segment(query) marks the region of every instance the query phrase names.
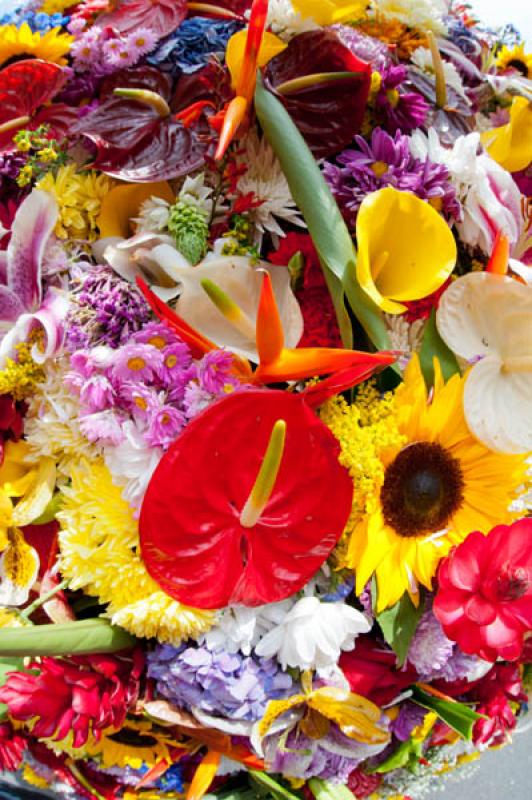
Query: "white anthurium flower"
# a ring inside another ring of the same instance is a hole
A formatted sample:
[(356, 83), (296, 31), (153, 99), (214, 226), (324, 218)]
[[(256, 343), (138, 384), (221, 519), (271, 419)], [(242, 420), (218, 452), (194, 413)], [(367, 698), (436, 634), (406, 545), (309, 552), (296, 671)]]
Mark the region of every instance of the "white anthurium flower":
[[(174, 306), (177, 313), (190, 325), (211, 341), (255, 362), (258, 361), (255, 336), (256, 317), (263, 280), (262, 275), (264, 271), (269, 272), (283, 328), (286, 348), (296, 347), (303, 333), (303, 318), (297, 301), (291, 289), (288, 269), (261, 261), (255, 262), (250, 258), (242, 256), (230, 256), (208, 257), (195, 267), (185, 262), (175, 248), (167, 245), (161, 245), (151, 250), (151, 255), (166, 274), (172, 275), (181, 287), (179, 298)], [(226, 316), (215, 303), (204, 287), (205, 280), (222, 292), (226, 299), (238, 307), (234, 316), (231, 311)], [(160, 297), (160, 292), (152, 287)]]
[(354, 649), (356, 636), (368, 632), (371, 626), (363, 614), (341, 602), (333, 603), (321, 602), (317, 597), (302, 597), (288, 613), (282, 623), (264, 636), (255, 649), (257, 656), (270, 658), (275, 656), (283, 668), (292, 667), (304, 670), (324, 669), (337, 663), (341, 652)]
[(492, 450), (508, 453), (525, 453), (532, 450), (532, 287), (506, 276), (483, 272), (466, 274), (450, 285), (441, 298), (437, 314), (437, 326), (442, 339), (455, 354), (473, 365), (467, 376), (464, 391), (464, 412), (468, 426), (475, 437)]

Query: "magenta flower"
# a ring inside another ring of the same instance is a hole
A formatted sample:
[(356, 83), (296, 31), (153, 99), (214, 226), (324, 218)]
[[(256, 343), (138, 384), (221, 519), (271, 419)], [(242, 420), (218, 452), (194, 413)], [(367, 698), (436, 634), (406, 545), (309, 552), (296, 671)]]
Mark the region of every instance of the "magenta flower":
[(125, 381), (142, 382), (147, 382), (152, 380), (160, 371), (162, 367), (162, 355), (158, 349), (149, 345), (132, 343), (120, 348), (116, 353), (116, 358), (112, 368), (112, 377), (121, 382)]
[(159, 374), (160, 379), (166, 387), (172, 388), (179, 384), (184, 390), (184, 385), (190, 378), (188, 371), (192, 361), (191, 355), (188, 346), (182, 342), (177, 342), (166, 347), (162, 353), (163, 362)]
[(152, 414), (148, 424), (148, 428), (145, 434), (145, 438), (148, 444), (153, 447), (168, 447), (175, 439), (186, 423), (186, 419), (184, 413), (172, 406), (167, 404), (159, 407)]
[(204, 356), (199, 365), (198, 372), (199, 381), (202, 388), (211, 393), (216, 395), (225, 393), (232, 388), (235, 388), (241, 384), (230, 372), (232, 365), (232, 354), (223, 350), (212, 350)]
[(381, 126), (393, 134), (398, 128), (404, 133), (409, 133), (424, 124), (428, 109), (428, 105), (425, 99), (417, 92), (407, 91), (401, 88), (407, 77), (407, 68), (401, 65), (385, 66), (381, 73), (381, 86), (375, 98), (375, 106), (380, 119)]
[(157, 322), (150, 322), (144, 326), (131, 337), (131, 341), (137, 343), (148, 344), (161, 350), (180, 341), (172, 330), (164, 324)]
[(114, 405), (115, 392), (111, 383), (104, 375), (94, 375), (81, 385), (80, 396), (80, 400), (89, 413), (101, 411)]
[(42, 265), (46, 249), (50, 241), (58, 214), (57, 206), (51, 194), (38, 190), (33, 190), (20, 206), (14, 219), (9, 246), (6, 252), (0, 253), (0, 342), (0, 365), (8, 357), (14, 356), (16, 344), (27, 339), (31, 331), (38, 330), (43, 333), (43, 339), (33, 346), (32, 357), (38, 363), (42, 363), (58, 351), (62, 344), (65, 333), (64, 324), (69, 305), (65, 295), (55, 288), (43, 289)]

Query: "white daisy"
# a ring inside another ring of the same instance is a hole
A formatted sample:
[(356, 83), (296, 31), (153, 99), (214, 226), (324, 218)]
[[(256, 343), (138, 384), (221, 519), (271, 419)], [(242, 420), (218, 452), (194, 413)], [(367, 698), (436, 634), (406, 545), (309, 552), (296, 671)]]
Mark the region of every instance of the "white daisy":
[(282, 623), (286, 615), (296, 602), (296, 598), (252, 608), (238, 605), (228, 607), (219, 612), (216, 624), (206, 633), (201, 641), (206, 643), (209, 649), (231, 653), (242, 652), (245, 656), (250, 655), (253, 648), (268, 632)]
[(446, 0), (372, 0), (372, 11), (380, 14), (385, 17), (397, 20), (409, 27), (421, 30), (430, 30), (439, 35), (446, 33), (447, 28), (444, 22), (444, 17), (448, 10)]

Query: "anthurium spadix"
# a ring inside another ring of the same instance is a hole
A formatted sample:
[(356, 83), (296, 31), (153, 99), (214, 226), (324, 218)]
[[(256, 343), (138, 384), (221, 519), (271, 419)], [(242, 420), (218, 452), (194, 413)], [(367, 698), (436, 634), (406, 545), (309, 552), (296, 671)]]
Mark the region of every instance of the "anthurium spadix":
[(361, 287), (382, 310), (391, 314), (399, 314), (407, 309), (401, 302), (421, 299), (431, 294), (443, 285), (454, 269), (457, 254), (455, 241), (449, 227), (443, 218), (431, 205), (412, 194), (388, 187), (367, 195), (362, 203), (357, 217), (356, 230), (358, 253), (356, 268), (357, 279)]
[(351, 511), (353, 486), (347, 470), (338, 463), (339, 447), (335, 438), (300, 395), (277, 390), (253, 389), (238, 391), (209, 407), (188, 425), (160, 461), (148, 488), (140, 514), (140, 536), (142, 557), (148, 571), (167, 594), (193, 607), (216, 609), (235, 603), (253, 606), (284, 599), (299, 590), (321, 566), (339, 540)]
[(43, 336), (32, 348), (32, 357), (38, 363), (42, 363), (59, 349), (64, 337), (64, 322), (69, 306), (66, 296), (59, 289), (51, 288), (44, 292), (42, 282), (42, 265), (58, 216), (58, 208), (55, 200), (49, 193), (34, 189), (18, 208), (11, 230), (11, 237), (7, 250), (0, 253), (0, 364), (9, 356), (13, 356), (15, 344), (27, 339), (31, 331), (38, 330)]
[(473, 435), (492, 450), (510, 453), (523, 453), (532, 450), (532, 288), (503, 274), (474, 272), (461, 277), (452, 283), (442, 295), (436, 317), (439, 333), (449, 348), (472, 365), (466, 379), (464, 394), (464, 410), (467, 423)]

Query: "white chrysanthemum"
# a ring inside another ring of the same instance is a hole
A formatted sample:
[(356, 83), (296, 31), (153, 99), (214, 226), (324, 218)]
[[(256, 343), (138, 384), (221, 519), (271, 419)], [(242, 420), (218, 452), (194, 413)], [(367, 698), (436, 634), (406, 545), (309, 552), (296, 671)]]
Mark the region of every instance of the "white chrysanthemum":
[(80, 412), (78, 398), (65, 386), (65, 376), (69, 369), (68, 359), (59, 359), (54, 362), (49, 362), (47, 366), (45, 380), (36, 385), (34, 393), (29, 401), (29, 405), (25, 420), (25, 436), (30, 448), (29, 460), (39, 461), (42, 457), (52, 457), (56, 462), (59, 474), (63, 477), (69, 475), (71, 463), (78, 463), (81, 458), (93, 459), (97, 457), (99, 449), (88, 442), (81, 432), (79, 424)]
[(384, 314), (383, 316), (391, 344), (391, 349), (405, 352), (405, 364), (400, 358), (399, 362), (400, 368), (405, 368), (413, 352), (418, 352), (421, 347), (424, 325), (424, 320), (419, 319), (410, 324), (403, 315), (394, 315)]
[(285, 235), (277, 220), (282, 220), (301, 227), (306, 227), (304, 222), (301, 218), (291, 194), (288, 184), (280, 165), (271, 147), (265, 138), (260, 141), (257, 134), (255, 130), (249, 133), (244, 142), (244, 151), (240, 157), (240, 162), (247, 167), (245, 174), (238, 180), (238, 189), (244, 195), (252, 193), (257, 201), (261, 203), (258, 207), (251, 210), (250, 215), (256, 226), (259, 240), (265, 232), (278, 236)]
[(158, 197), (152, 196), (142, 203), (139, 210), (139, 216), (133, 219), (137, 226), (136, 233), (158, 233), (167, 230), (170, 206), (167, 201)]
[[(469, 102), (461, 77), (455, 65), (450, 62), (442, 61), (445, 80), (446, 84), (450, 87), (466, 101)], [(422, 47), (418, 47), (413, 53), (411, 59), (412, 63), (425, 73), (434, 74), (434, 65), (432, 55), (430, 49)]]
[(263, 657), (276, 657), (284, 669), (291, 667), (302, 669), (322, 669), (335, 664), (343, 650), (348, 651), (354, 649), (356, 636), (370, 630), (371, 626), (362, 613), (341, 602), (335, 603), (320, 602), (317, 597), (304, 597), (298, 601), (286, 615), (282, 623), (266, 634), (255, 648), (256, 654)]
[(447, 12), (447, 4), (442, 0), (372, 0), (372, 10), (387, 18), (394, 19), (410, 27), (422, 30), (430, 30), (437, 34), (445, 34), (447, 30), (444, 20), (444, 16)]
[(132, 421), (126, 421), (122, 427), (125, 438), (120, 444), (103, 448), (105, 463), (111, 474), (116, 485), (123, 487), (122, 496), (133, 509), (139, 509), (152, 476), (163, 455), (163, 449), (154, 447), (149, 447), (141, 433)]
[(480, 134), (477, 132), (458, 137), (451, 149), (442, 146), (435, 130), (430, 128), (427, 135), (418, 130), (410, 138), (410, 150), (415, 157), (424, 160), (428, 156), (431, 161), (444, 164), (449, 171), (451, 179), (464, 210), (464, 218), (456, 227), (463, 242), (472, 247), (480, 247), (484, 253), (490, 254), (494, 243), (494, 231), (500, 229), (509, 239), (512, 245), (519, 241), (523, 226), (521, 206), (521, 194), (511, 175), (484, 152), (477, 155), (480, 147)]
[(288, 40), (294, 36), (310, 30), (316, 30), (319, 26), (310, 18), (303, 18), (300, 13), (295, 10), (290, 0), (270, 0), (268, 11), (267, 24), (270, 30), (284, 40)]
[(249, 655), (254, 646), (271, 630), (277, 626), (281, 625), (286, 615), (296, 602), (295, 598), (252, 608), (238, 605), (228, 607), (219, 612), (216, 623), (205, 635), (203, 640), (211, 650), (233, 653), (240, 651), (245, 655)]
[(193, 205), (203, 212), (207, 218), (211, 216), (213, 203), (212, 196), (213, 189), (205, 185), (205, 173), (200, 173), (194, 178), (187, 176), (179, 193), (178, 199), (184, 202), (188, 205)]

